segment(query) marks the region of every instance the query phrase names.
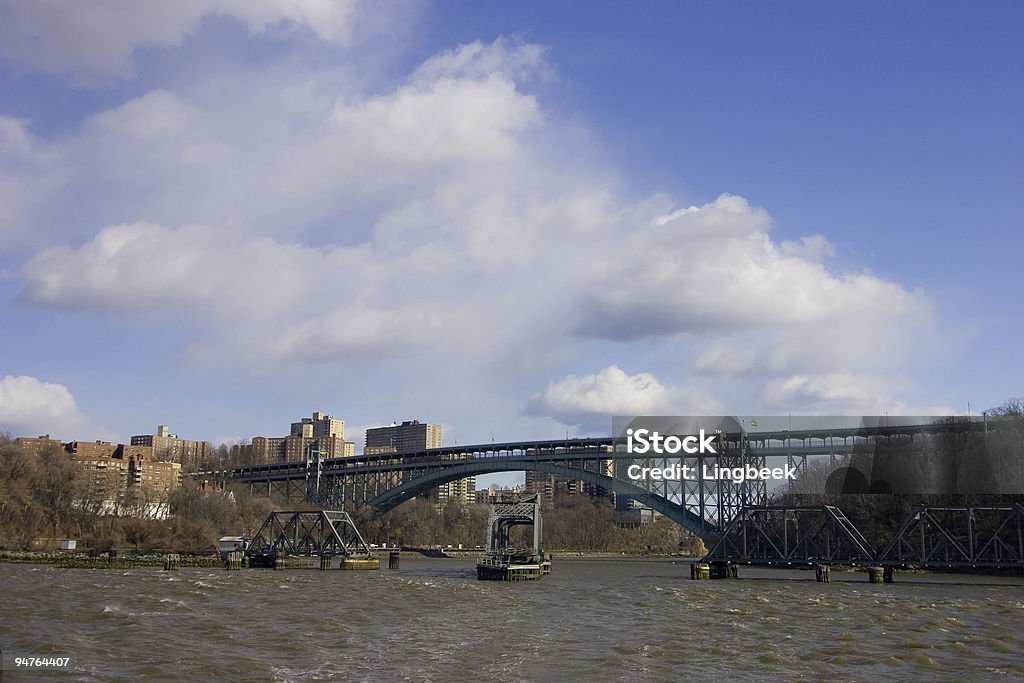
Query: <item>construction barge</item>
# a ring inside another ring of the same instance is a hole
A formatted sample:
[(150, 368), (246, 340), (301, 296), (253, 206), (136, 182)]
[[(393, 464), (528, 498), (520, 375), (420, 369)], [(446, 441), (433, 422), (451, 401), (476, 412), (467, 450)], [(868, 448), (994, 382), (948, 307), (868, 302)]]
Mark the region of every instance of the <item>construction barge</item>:
[[(542, 528), (539, 495), (502, 497), (492, 505), (488, 529), (487, 550), (477, 565), (477, 580), (500, 581), (518, 581), (537, 580), (551, 572), (551, 557), (543, 552), (541, 546)], [(533, 527), (533, 548), (523, 550), (510, 548), (510, 529), (519, 525), (529, 525)]]

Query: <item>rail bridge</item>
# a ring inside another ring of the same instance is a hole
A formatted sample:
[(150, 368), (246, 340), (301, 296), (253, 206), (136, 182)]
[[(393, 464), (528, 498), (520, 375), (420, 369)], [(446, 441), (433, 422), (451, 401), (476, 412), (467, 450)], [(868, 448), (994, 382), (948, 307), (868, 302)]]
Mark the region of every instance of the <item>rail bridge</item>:
[(798, 472), (806, 472), (808, 457), (828, 456), (832, 461), (874, 448), (880, 443), (899, 446), (920, 443), (923, 435), (981, 429), (977, 422), (949, 424), (876, 425), (817, 429), (721, 432), (715, 435), (716, 453), (680, 456), (644, 455), (626, 452), (626, 439), (618, 436), (462, 445), (399, 454), (391, 453), (325, 459), (311, 452), (305, 460), (203, 472), (197, 476), (249, 485), (250, 490), (296, 502), (305, 501), (327, 509), (350, 509), (367, 504), (382, 513), (441, 484), (477, 475), (514, 471), (537, 471), (588, 483), (644, 504), (710, 543), (716, 543), (728, 524), (746, 507), (766, 505), (769, 487), (764, 480), (708, 480), (703, 478), (667, 480), (633, 479), (628, 476), (629, 465), (655, 468), (683, 462), (703, 473), (704, 468), (764, 467), (769, 458), (782, 459)]
[(1024, 570), (1024, 507), (1017, 502), (1001, 505), (918, 505), (881, 550), (874, 548), (837, 506), (753, 506), (742, 509), (723, 532), (704, 559), (713, 562), (768, 566), (833, 565), (906, 567), (951, 570), (1004, 569)]

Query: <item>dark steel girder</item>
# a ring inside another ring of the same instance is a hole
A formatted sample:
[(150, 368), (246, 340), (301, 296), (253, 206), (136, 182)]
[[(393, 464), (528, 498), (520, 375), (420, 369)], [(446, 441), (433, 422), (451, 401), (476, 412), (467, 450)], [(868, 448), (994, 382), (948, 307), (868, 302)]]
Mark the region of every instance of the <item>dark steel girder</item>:
[(607, 488), (617, 494), (632, 498), (661, 514), (708, 542), (717, 539), (718, 529), (702, 518), (685, 507), (621, 479), (565, 464), (528, 459), (516, 460), (505, 458), (497, 462), (446, 463), (446, 468), (432, 468), (422, 475), (407, 481), (367, 502), (379, 512), (385, 512), (441, 484), (476, 475), (512, 471), (538, 471)]

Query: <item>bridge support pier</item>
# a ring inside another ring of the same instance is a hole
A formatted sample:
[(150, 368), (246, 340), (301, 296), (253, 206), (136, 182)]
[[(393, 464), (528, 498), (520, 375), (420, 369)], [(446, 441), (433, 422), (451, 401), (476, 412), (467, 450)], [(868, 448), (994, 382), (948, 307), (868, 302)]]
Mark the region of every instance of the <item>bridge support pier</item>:
[(732, 562), (724, 561), (712, 561), (710, 564), (710, 579), (721, 579), (738, 578), (738, 565)]
[(400, 552), (396, 551), (392, 551), (389, 556), (389, 569), (394, 570), (399, 569), (400, 557)]
[(321, 555), (320, 558), (320, 570), (332, 570), (332, 560), (333, 558), (329, 555)]
[(816, 568), (816, 581), (820, 583), (830, 583), (830, 566), (828, 565), (819, 564)]
[(690, 565), (691, 569), (691, 580), (705, 580), (710, 579), (710, 567), (707, 563), (697, 562)]

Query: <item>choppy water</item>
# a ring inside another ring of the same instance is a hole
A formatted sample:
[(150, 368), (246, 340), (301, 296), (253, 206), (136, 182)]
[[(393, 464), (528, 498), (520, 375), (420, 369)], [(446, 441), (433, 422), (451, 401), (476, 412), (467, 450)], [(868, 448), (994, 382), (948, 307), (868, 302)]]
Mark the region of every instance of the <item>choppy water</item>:
[(833, 574), (832, 584), (816, 584), (811, 573), (743, 569), (740, 580), (690, 581), (688, 567), (665, 560), (555, 560), (554, 573), (538, 582), (509, 584), (476, 581), (472, 560), (431, 560), (403, 557), (401, 570), (370, 572), (183, 569), (172, 573), (152, 567), (123, 571), (61, 569), (46, 565), (0, 565), (0, 645), (5, 653), (70, 656), (76, 662), (72, 673), (4, 673), (4, 681), (202, 680), (531, 681), (571, 680), (658, 681), (693, 678), (733, 680), (1011, 680), (1024, 678), (1024, 580), (899, 574), (894, 585), (868, 585), (863, 574)]

